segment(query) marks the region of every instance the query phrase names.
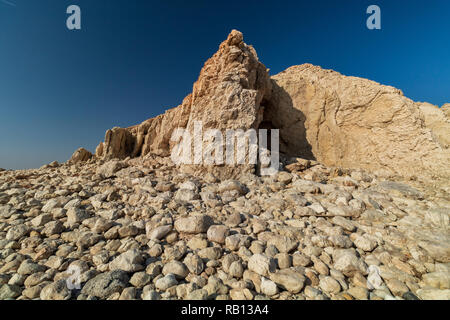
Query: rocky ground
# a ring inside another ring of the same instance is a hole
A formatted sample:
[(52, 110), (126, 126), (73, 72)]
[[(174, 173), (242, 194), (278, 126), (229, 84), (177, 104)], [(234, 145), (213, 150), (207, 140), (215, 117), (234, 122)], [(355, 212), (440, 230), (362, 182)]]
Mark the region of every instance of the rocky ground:
[[(110, 161), (94, 160), (73, 165), (53, 163), (36, 170), (0, 171), (0, 299), (140, 299), (147, 300), (170, 299), (296, 299), (300, 300), (347, 299), (450, 299), (450, 235), (449, 231), (450, 185), (445, 181), (423, 181), (419, 178), (405, 181), (398, 177), (380, 176), (369, 172), (328, 168), (313, 161), (289, 159), (285, 170), (272, 177), (259, 177), (249, 173), (238, 180), (219, 180), (209, 173), (200, 178), (178, 173), (166, 158), (147, 157), (143, 158)], [(68, 270), (80, 270), (81, 289), (68, 289)]]

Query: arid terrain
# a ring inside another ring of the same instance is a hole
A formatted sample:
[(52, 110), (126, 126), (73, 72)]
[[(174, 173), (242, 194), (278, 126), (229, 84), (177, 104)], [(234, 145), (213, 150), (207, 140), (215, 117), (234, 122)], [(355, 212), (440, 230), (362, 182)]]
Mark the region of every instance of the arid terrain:
[[(214, 56), (206, 62), (190, 95), (177, 107), (135, 126), (109, 129), (94, 154), (80, 147), (66, 163), (53, 162), (38, 169), (9, 171), (0, 169), (0, 299), (111, 299), (264, 300), (326, 300), (450, 299), (450, 104), (439, 107), (410, 100), (398, 89), (307, 64), (292, 67), (271, 77), (253, 47), (244, 43), (242, 33), (233, 30)], [(170, 156), (174, 146), (171, 136), (176, 127), (193, 132), (194, 121), (202, 121), (205, 128), (228, 129), (280, 129), (280, 168), (276, 175), (260, 176), (258, 165), (182, 165), (173, 163)]]

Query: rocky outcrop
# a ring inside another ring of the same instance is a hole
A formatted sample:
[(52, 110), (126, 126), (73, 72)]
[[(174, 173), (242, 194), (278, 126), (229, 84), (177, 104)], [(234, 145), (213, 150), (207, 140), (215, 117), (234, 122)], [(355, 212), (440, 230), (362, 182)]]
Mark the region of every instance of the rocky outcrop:
[(374, 170), (383, 169), (403, 175), (412, 175), (420, 173), (428, 173), (450, 175), (448, 165), (450, 157), (426, 125), (419, 107), (411, 100), (403, 96), (402, 92), (395, 88), (364, 79), (344, 76), (337, 72), (308, 64), (292, 67), (272, 77), (274, 90), (264, 116), (274, 127), (280, 128), (281, 150), (290, 155), (316, 159), (326, 165)]
[(87, 161), (93, 157), (92, 153), (83, 148), (79, 148), (79, 149), (75, 151), (69, 161), (69, 162), (74, 163), (84, 162)]
[(417, 103), (420, 109), (424, 116), (425, 124), (432, 132), (437, 141), (445, 148), (448, 149), (450, 146), (450, 112), (444, 113), (444, 111), (450, 111), (450, 108), (444, 105), (442, 109), (434, 105), (427, 103)]
[[(150, 154), (161, 156), (169, 156), (173, 147), (177, 142), (170, 141), (175, 128), (186, 128), (192, 135), (195, 122), (200, 121), (204, 129), (212, 128), (222, 130), (224, 135), (226, 129), (241, 129), (245, 130), (258, 127), (262, 119), (263, 111), (262, 100), (271, 93), (271, 83), (266, 67), (258, 61), (257, 54), (253, 47), (244, 43), (242, 33), (233, 29), (228, 38), (220, 46), (218, 52), (206, 62), (200, 73), (198, 81), (194, 84), (192, 94), (186, 97), (181, 105), (157, 117), (146, 121), (139, 125), (125, 129), (121, 128), (116, 128), (107, 131), (104, 141), (97, 147), (96, 156), (105, 159), (143, 156)], [(234, 168), (225, 169), (220, 167), (218, 174), (225, 170), (225, 176), (233, 175)], [(191, 167), (195, 171), (198, 167)]]
[[(439, 109), (424, 103), (416, 103), (405, 97), (400, 90), (365, 79), (345, 76), (337, 72), (308, 64), (291, 67), (270, 79), (266, 67), (259, 61), (254, 48), (244, 43), (242, 33), (233, 30), (214, 55), (204, 65), (190, 95), (186, 97), (181, 105), (138, 125), (128, 128), (114, 128), (106, 132), (105, 140), (97, 147), (95, 157), (104, 159), (151, 156), (169, 157), (174, 147), (180, 141), (170, 141), (176, 128), (186, 129), (195, 141), (195, 122), (202, 122), (203, 132), (210, 128), (219, 129), (224, 137), (225, 130), (241, 129), (246, 130), (253, 128), (280, 129), (280, 151), (288, 155), (318, 161), (330, 166), (376, 170), (408, 176), (419, 174), (450, 176), (450, 168), (446, 165), (450, 162), (448, 113), (450, 108), (448, 104)], [(181, 165), (177, 168), (183, 172), (197, 175), (209, 172), (219, 178), (233, 178), (248, 171), (254, 172), (255, 166), (249, 165), (231, 166), (203, 165)], [(191, 159), (195, 156), (192, 149)]]

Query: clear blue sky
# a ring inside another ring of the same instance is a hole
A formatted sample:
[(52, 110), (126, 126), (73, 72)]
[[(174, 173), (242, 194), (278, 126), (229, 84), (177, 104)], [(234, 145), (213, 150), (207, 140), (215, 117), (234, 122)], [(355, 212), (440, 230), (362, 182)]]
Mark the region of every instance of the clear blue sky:
[[(251, 1), (241, 0), (212, 1), (200, 0), (182, 1), (104, 0), (0, 0), (0, 167), (10, 169), (38, 167), (53, 160), (66, 161), (77, 148), (82, 146), (92, 151), (103, 138), (106, 130), (115, 126), (127, 127), (159, 114), (169, 107), (177, 106), (190, 91), (204, 62), (213, 54), (232, 29), (243, 31), (246, 42), (254, 45), (262, 62), (275, 74), (290, 66), (308, 62), (338, 71), (346, 75), (360, 76), (402, 89), (405, 95), (415, 100), (441, 105), (450, 101), (450, 1), (380, 0)], [(72, 4), (80, 5), (82, 12), (82, 31), (69, 31), (66, 27), (66, 8)], [(366, 28), (366, 8), (371, 4), (380, 5), (382, 13), (382, 30), (371, 31)]]

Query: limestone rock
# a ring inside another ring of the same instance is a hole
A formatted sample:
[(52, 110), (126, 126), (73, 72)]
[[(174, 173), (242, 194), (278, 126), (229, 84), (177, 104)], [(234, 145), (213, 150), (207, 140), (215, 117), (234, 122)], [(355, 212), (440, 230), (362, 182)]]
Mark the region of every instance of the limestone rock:
[(348, 168), (362, 168), (374, 171), (380, 169), (388, 170), (406, 176), (420, 173), (433, 173), (450, 177), (450, 153), (444, 149), (427, 126), (420, 108), (412, 101), (404, 96), (400, 90), (361, 78), (344, 76), (337, 72), (308, 64), (294, 66), (272, 77), (273, 83), (273, 91), (263, 117), (271, 122), (274, 128), (280, 128), (280, 151), (292, 156), (300, 156), (307, 159), (315, 159), (327, 165)]
[(279, 270), (275, 273), (270, 274), (270, 279), (279, 286), (284, 289), (292, 293), (299, 293), (302, 289), (304, 285), (305, 281), (305, 277), (297, 272), (293, 270), (289, 269), (285, 269), (283, 270)]
[(75, 163), (84, 162), (89, 160), (93, 157), (92, 153), (83, 148), (79, 148), (79, 149), (75, 151), (69, 161), (71, 163)]
[(181, 218), (175, 221), (175, 229), (179, 232), (194, 234), (197, 233), (203, 233), (207, 232), (208, 228), (213, 224), (213, 219), (206, 215), (196, 215), (198, 216), (193, 216), (185, 218)]
[[(228, 38), (220, 46), (218, 52), (206, 62), (197, 81), (194, 85), (192, 93), (185, 98), (180, 106), (169, 110), (164, 114), (129, 128), (114, 128), (106, 132), (105, 139), (97, 148), (96, 157), (109, 159), (142, 156), (153, 154), (160, 156), (170, 156), (171, 150), (178, 143), (171, 141), (173, 131), (178, 128), (184, 128), (193, 134), (194, 122), (201, 121), (204, 130), (211, 128), (222, 130), (229, 129), (241, 129), (245, 130), (258, 127), (262, 120), (263, 108), (263, 99), (271, 94), (271, 83), (266, 67), (258, 61), (258, 57), (254, 48), (244, 43), (242, 33), (233, 29)], [(231, 177), (241, 172), (243, 168), (232, 166), (219, 167), (213, 166), (206, 169), (220, 176)], [(204, 167), (183, 166), (185, 171), (205, 171)]]
[(129, 278), (125, 271), (118, 270), (110, 272), (103, 273), (90, 280), (86, 283), (82, 289), (82, 294), (93, 296), (101, 299), (105, 299), (114, 293), (122, 291), (128, 284)]

